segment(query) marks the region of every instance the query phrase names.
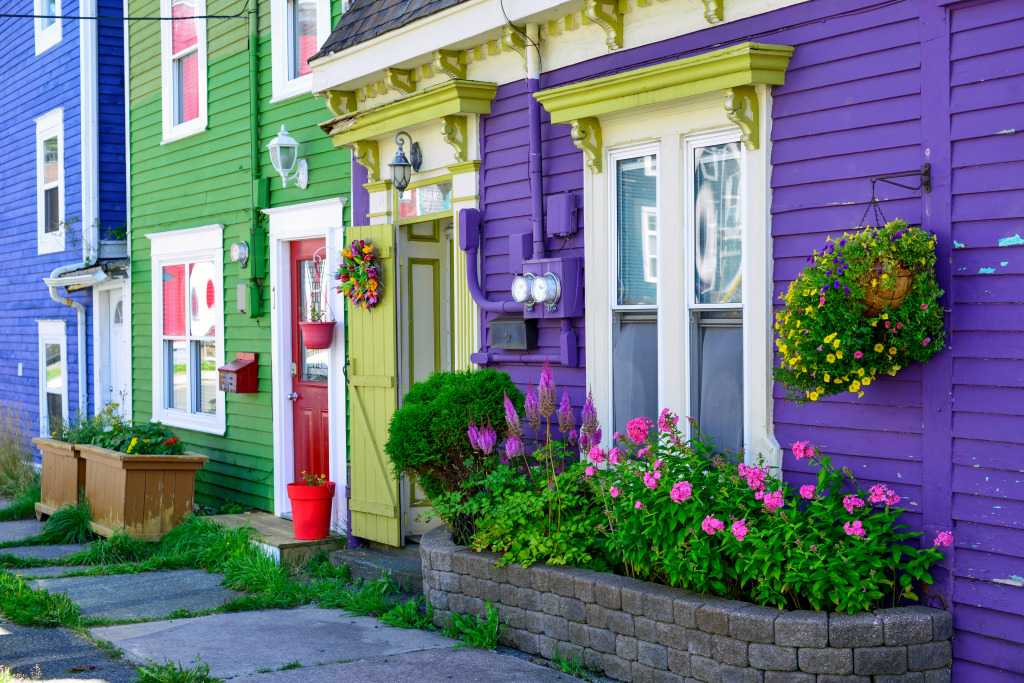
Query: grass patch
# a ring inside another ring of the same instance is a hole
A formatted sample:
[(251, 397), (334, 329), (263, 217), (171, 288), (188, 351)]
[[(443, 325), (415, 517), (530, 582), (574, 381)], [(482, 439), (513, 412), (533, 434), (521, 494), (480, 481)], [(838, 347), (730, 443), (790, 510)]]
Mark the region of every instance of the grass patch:
[(38, 476), (32, 464), (32, 451), (28, 437), (29, 427), (26, 415), (9, 404), (3, 402), (0, 406), (0, 497), (18, 499), (22, 493), (38, 485)]
[(351, 613), (362, 616), (380, 617), (397, 607), (399, 603), (395, 596), (399, 593), (399, 589), (392, 579), (390, 572), (384, 571), (379, 579), (367, 582), (360, 580), (356, 582), (355, 588), (347, 590), (341, 590), (324, 596), (317, 601), (320, 606), (326, 608), (339, 608)]
[(149, 659), (147, 665), (140, 666), (136, 671), (137, 683), (223, 683), (223, 679), (211, 676), (209, 664), (202, 662), (198, 654), (192, 667), (185, 667), (180, 662), (176, 663), (166, 659), (161, 664)]
[(422, 611), (420, 610), (425, 598), (421, 597), (397, 605), (380, 617), (382, 621), (396, 627), (425, 630), (433, 630), (432, 624), (434, 613), (432, 605), (427, 601)]
[(303, 666), (300, 660), (295, 660), (285, 664), (281, 666), (279, 670), (282, 671), (301, 668)]
[(82, 544), (95, 540), (99, 537), (89, 528), (90, 508), (88, 501), (83, 499), (77, 505), (64, 505), (54, 512), (45, 523), (40, 533), (30, 537), (0, 544), (0, 548), (20, 547), (36, 545), (65, 544)]
[(466, 646), (493, 649), (497, 646), (499, 637), (506, 624), (501, 623), (497, 609), (487, 600), (485, 618), (478, 616), (451, 613), (448, 624), (444, 631), (445, 636), (462, 640), (455, 648)]
[(82, 625), (82, 618), (78, 607), (63, 594), (52, 594), (44, 590), (32, 590), (20, 576), (15, 576), (5, 572), (0, 572), (0, 611), (13, 623), (24, 626), (35, 627), (56, 627), (77, 628)]
[(592, 680), (592, 672), (584, 665), (584, 653), (582, 648), (575, 648), (570, 645), (564, 653), (562, 648), (557, 645), (550, 661), (550, 667), (567, 674), (585, 680)]
[(0, 509), (0, 522), (34, 518), (35, 510), (35, 504), (41, 500), (40, 486), (37, 479), (32, 484), (14, 494), (8, 507)]

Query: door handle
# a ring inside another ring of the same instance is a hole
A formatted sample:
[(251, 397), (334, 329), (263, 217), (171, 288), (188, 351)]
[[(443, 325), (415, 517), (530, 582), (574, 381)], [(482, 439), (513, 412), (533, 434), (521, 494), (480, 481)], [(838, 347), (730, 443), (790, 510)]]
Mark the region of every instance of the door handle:
[(293, 392), (286, 395), (287, 399), (293, 402), (297, 400), (300, 396), (295, 392)]

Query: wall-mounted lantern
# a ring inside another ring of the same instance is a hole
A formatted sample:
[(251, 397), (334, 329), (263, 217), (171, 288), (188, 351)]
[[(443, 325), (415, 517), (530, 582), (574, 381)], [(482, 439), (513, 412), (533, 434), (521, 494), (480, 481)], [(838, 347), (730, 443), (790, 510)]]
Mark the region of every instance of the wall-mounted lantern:
[(282, 125), (279, 134), (267, 145), (274, 169), (281, 175), (283, 187), (287, 187), (289, 181), (295, 181), (297, 186), (302, 189), (306, 189), (308, 182), (308, 164), (306, 160), (297, 157), (299, 143), (289, 135), (284, 125)]
[[(389, 165), (391, 169), (393, 186), (398, 192), (399, 197), (401, 198), (411, 179), (412, 172), (419, 171), (422, 163), (422, 156), (418, 142), (414, 142), (407, 132), (401, 131), (395, 134), (395, 141), (398, 147), (394, 159)], [(410, 145), (410, 156), (406, 156), (400, 136), (405, 136)]]

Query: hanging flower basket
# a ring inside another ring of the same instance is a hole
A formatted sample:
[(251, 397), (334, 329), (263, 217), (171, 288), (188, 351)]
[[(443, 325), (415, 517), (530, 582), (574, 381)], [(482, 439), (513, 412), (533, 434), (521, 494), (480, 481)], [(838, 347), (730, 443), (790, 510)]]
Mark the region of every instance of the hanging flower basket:
[(335, 273), (335, 279), (340, 282), (336, 291), (344, 294), (355, 306), (370, 311), (378, 304), (383, 294), (383, 269), (378, 252), (373, 245), (362, 240), (353, 240), (349, 247), (341, 252), (342, 261)]
[(924, 362), (944, 346), (943, 309), (937, 302), (944, 292), (938, 287), (935, 275), (935, 236), (908, 225), (905, 221), (895, 220), (880, 228), (865, 228), (835, 241), (829, 238), (826, 248), (807, 259), (814, 263), (800, 274), (783, 297), (787, 306), (777, 311), (775, 327), (781, 363), (773, 375), (787, 390), (786, 399), (804, 403), (848, 391), (860, 397), (878, 374), (894, 375), (913, 361)]
[(307, 349), (326, 349), (332, 346), (335, 321), (320, 321), (316, 322), (299, 322), (302, 333), (302, 339), (304, 344)]

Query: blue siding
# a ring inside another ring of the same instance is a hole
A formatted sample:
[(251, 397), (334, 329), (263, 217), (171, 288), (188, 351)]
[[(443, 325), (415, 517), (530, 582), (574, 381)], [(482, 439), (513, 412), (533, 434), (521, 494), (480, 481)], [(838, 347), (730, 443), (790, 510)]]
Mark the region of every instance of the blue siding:
[[(82, 215), (79, 21), (63, 20), (61, 42), (36, 57), (32, 19), (0, 19), (0, 126), (8, 143), (22, 153), (7, 156), (0, 166), (0, 290), (0, 401), (21, 410), (36, 434), (39, 426), (39, 389), (38, 320), (63, 320), (66, 325), (69, 415), (79, 409), (79, 362), (84, 356), (87, 367), (88, 412), (93, 412), (92, 380), (93, 296), (90, 289), (71, 296), (86, 307), (86, 350), (78, 349), (77, 315), (72, 308), (53, 302), (43, 281), (55, 268), (81, 261), (80, 223), (74, 226), (63, 253), (38, 255), (36, 200), (35, 118), (63, 107), (65, 218), (69, 221)], [(125, 221), (125, 200), (122, 26), (116, 22), (99, 22), (101, 166), (99, 219), (105, 224), (121, 225)], [(33, 0), (7, 0), (4, 11), (33, 14)], [(120, 1), (99, 0), (103, 14), (121, 16)], [(78, 0), (64, 0), (63, 14), (78, 15)]]

